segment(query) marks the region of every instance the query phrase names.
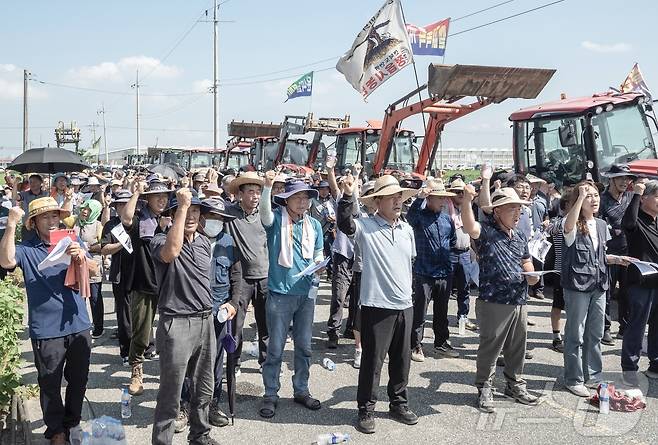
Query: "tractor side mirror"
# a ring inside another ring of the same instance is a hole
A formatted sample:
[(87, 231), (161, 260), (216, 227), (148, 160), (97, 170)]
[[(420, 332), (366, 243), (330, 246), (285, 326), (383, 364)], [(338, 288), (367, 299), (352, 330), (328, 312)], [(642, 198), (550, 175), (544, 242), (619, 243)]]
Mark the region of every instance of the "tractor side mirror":
[(577, 145), (575, 126), (573, 123), (567, 123), (559, 126), (559, 135), (560, 143), (562, 147), (572, 147)]

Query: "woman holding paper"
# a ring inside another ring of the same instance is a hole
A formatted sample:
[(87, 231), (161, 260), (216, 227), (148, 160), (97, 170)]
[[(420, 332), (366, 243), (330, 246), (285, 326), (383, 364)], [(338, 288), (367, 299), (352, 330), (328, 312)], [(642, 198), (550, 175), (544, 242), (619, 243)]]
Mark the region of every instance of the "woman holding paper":
[(568, 390), (577, 396), (586, 397), (590, 395), (587, 387), (596, 388), (601, 380), (602, 365), (601, 342), (604, 330), (605, 298), (609, 277), (608, 264), (623, 264), (620, 257), (605, 256), (606, 243), (610, 237), (606, 222), (594, 216), (599, 210), (600, 199), (598, 190), (592, 181), (583, 181), (575, 187), (576, 192), (571, 195), (572, 206), (563, 223), (564, 242), (561, 272), (561, 284), (564, 290), (565, 310), (567, 319), (565, 328), (564, 351), (565, 383)]
[[(64, 222), (69, 228), (74, 229), (81, 240), (85, 242), (93, 258), (99, 265), (102, 264), (101, 247), (100, 243), (103, 225), (109, 218), (109, 211), (107, 205), (93, 199), (87, 199), (80, 207), (79, 216), (65, 219)], [(92, 338), (96, 339), (102, 336), (104, 332), (104, 306), (101, 293), (102, 279), (103, 274), (99, 274), (90, 278), (90, 287), (91, 293), (90, 302), (93, 325)], [(104, 216), (99, 220), (103, 212)]]

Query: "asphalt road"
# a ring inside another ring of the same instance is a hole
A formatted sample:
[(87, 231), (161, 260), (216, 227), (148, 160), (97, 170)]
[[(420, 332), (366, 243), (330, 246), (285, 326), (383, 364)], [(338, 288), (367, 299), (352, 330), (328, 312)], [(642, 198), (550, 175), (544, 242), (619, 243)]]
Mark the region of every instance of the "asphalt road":
[[(358, 371), (352, 367), (354, 346), (351, 340), (341, 339), (338, 350), (326, 350), (326, 322), (329, 310), (330, 285), (323, 281), (315, 313), (312, 366), (309, 385), (312, 395), (322, 401), (322, 410), (311, 412), (292, 402), (292, 343), (287, 344), (279, 407), (272, 420), (261, 419), (256, 413), (264, 390), (256, 359), (243, 352), (242, 373), (237, 382), (237, 404), (235, 426), (212, 429), (212, 436), (221, 443), (242, 444), (311, 444), (318, 434), (333, 432), (349, 433), (353, 444), (419, 444), (424, 443), (503, 444), (596, 444), (609, 443), (658, 444), (658, 424), (653, 410), (657, 408), (658, 384), (641, 377), (643, 393), (647, 395), (647, 410), (637, 413), (613, 413), (601, 415), (583, 400), (567, 393), (562, 384), (562, 355), (551, 350), (550, 300), (530, 300), (529, 314), (537, 326), (529, 327), (528, 342), (536, 357), (526, 363), (525, 372), (529, 390), (543, 396), (543, 403), (536, 407), (526, 407), (502, 396), (503, 389), (502, 368), (498, 368), (496, 384), (500, 393), (495, 396), (497, 410), (496, 414), (482, 414), (476, 408), (476, 390), (473, 385), (478, 334), (468, 331), (464, 337), (457, 336), (455, 300), (450, 300), (451, 341), (461, 354), (459, 359), (437, 358), (432, 349), (431, 322), (426, 323), (425, 349), (426, 361), (421, 363), (412, 362), (409, 383), (410, 407), (421, 417), (417, 426), (406, 426), (389, 418), (386, 393), (387, 369), (383, 369), (377, 411), (377, 433), (364, 436), (352, 427), (357, 413), (355, 400)], [(121, 388), (129, 382), (130, 368), (122, 367), (116, 343), (108, 337), (116, 325), (112, 298), (105, 291), (106, 335), (94, 342), (87, 394), (89, 401), (83, 413), (84, 419), (105, 414), (119, 418)], [(143, 445), (150, 442), (153, 413), (158, 386), (159, 361), (145, 363), (145, 393), (132, 401), (133, 416), (124, 423), (129, 445)], [(621, 340), (614, 346), (603, 346), (605, 378), (619, 383)], [(44, 428), (38, 401), (34, 398), (29, 404), (36, 443), (45, 443), (42, 435)], [(25, 383), (37, 383), (29, 341), (23, 343), (25, 363), (23, 369)], [(333, 373), (321, 367), (323, 357), (330, 357), (338, 365)], [(245, 339), (252, 339), (255, 335), (252, 312), (250, 311)], [(186, 444), (186, 432), (175, 436), (174, 444)], [(646, 369), (647, 359), (643, 356), (640, 369)], [(474, 318), (474, 304), (471, 304), (471, 318)]]

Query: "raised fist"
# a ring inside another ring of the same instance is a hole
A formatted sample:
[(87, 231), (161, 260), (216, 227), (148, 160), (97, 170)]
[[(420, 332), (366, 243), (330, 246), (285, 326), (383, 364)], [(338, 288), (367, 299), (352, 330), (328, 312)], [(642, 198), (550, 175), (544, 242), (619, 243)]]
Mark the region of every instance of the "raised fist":
[(493, 169), (491, 165), (487, 163), (484, 163), (481, 168), (481, 175), (482, 179), (489, 180), (492, 178), (493, 174)]
[(464, 197), (470, 201), (472, 201), (477, 194), (476, 190), (475, 189), (472, 184), (467, 184), (464, 188)]
[(192, 194), (189, 188), (181, 188), (176, 192), (176, 196), (179, 208), (182, 207), (189, 208), (191, 204), (192, 198)]
[(271, 188), (277, 175), (277, 171), (271, 170), (270, 170), (266, 172), (265, 177), (265, 186)]
[(8, 220), (7, 225), (14, 225), (14, 226), (20, 222), (25, 214), (24, 210), (19, 206), (15, 206), (10, 209), (8, 215)]
[(643, 195), (646, 188), (646, 186), (645, 184), (641, 182), (638, 182), (634, 184), (633, 189), (634, 193), (639, 195)]

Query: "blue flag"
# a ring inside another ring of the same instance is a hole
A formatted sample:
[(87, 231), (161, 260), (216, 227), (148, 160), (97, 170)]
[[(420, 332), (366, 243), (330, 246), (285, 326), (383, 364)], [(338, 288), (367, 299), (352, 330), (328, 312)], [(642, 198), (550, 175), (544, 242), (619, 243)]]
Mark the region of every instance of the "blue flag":
[(312, 96), (313, 75), (313, 71), (305, 74), (297, 80), (290, 85), (287, 90), (287, 98), (285, 102), (289, 100), (297, 97), (308, 96)]

